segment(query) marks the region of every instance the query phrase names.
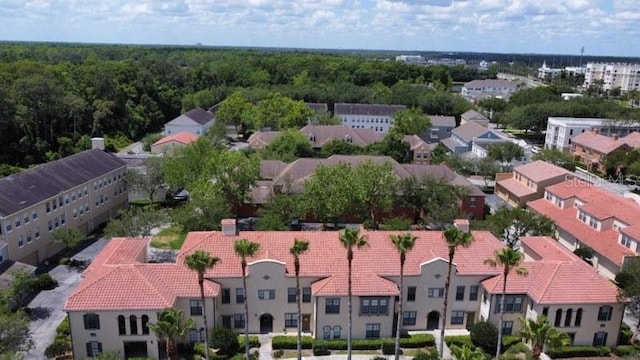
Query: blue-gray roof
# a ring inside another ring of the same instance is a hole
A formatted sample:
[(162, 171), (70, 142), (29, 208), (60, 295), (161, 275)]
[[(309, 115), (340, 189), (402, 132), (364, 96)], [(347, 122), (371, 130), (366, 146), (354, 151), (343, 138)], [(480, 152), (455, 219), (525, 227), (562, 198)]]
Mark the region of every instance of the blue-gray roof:
[(95, 149), (85, 151), (14, 174), (0, 178), (0, 217), (6, 217), (86, 182), (95, 179), (121, 167), (126, 166), (124, 162), (115, 156), (100, 150)]

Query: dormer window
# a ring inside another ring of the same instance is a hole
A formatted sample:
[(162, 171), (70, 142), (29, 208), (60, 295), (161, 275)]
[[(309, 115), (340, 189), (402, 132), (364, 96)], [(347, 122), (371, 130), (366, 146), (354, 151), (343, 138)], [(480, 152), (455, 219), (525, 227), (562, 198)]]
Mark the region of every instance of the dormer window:
[(312, 133), (310, 134), (309, 135), (309, 141), (314, 142), (316, 141), (316, 138), (314, 134)]
[(350, 135), (345, 135), (345, 141), (349, 143), (352, 143), (352, 139)]

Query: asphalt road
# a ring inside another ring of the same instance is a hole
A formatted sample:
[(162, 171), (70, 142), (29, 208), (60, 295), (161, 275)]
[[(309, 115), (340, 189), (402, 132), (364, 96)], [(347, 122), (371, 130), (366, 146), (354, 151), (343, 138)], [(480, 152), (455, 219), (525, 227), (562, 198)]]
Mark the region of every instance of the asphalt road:
[[(63, 310), (64, 305), (68, 297), (79, 283), (81, 279), (81, 270), (76, 269), (72, 269), (66, 266), (57, 266), (48, 273), (59, 282), (59, 286), (54, 289), (42, 291), (30, 302), (28, 306), (31, 310), (32, 320), (30, 324), (30, 331), (34, 346), (32, 350), (25, 354), (25, 360), (45, 360), (44, 352), (47, 346), (53, 342), (56, 328), (67, 315)], [(89, 260), (95, 257), (104, 247), (107, 242), (105, 239), (100, 239), (74, 256), (72, 258), (80, 260)]]

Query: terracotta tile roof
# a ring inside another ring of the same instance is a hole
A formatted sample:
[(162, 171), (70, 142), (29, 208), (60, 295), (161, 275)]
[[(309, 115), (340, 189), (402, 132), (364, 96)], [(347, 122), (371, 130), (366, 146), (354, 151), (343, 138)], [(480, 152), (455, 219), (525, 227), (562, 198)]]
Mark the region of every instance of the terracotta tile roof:
[(513, 169), (514, 173), (519, 173), (535, 182), (538, 182), (554, 178), (560, 176), (568, 176), (570, 173), (565, 169), (541, 160), (532, 162), (518, 166)]
[[(632, 251), (621, 245), (618, 241), (618, 231), (611, 229), (599, 231), (580, 221), (577, 217), (578, 208), (571, 206), (565, 209), (561, 209), (546, 199), (542, 198), (528, 203), (528, 207), (534, 211), (553, 219), (559, 229), (564, 230), (583, 244), (590, 247), (596, 252), (619, 266), (622, 264), (625, 255), (635, 255)], [(601, 199), (599, 203), (606, 207), (613, 207), (620, 206), (620, 202), (613, 198), (608, 198)], [(556, 189), (567, 189), (565, 183), (559, 183), (546, 189), (556, 195), (557, 195)], [(578, 191), (585, 192), (581, 189), (599, 189), (593, 187), (589, 188), (577, 188)], [(584, 201), (588, 201), (586, 196), (576, 196)], [(623, 217), (627, 218), (627, 214)]]
[[(520, 265), (529, 272), (525, 277), (510, 272), (507, 282), (507, 294), (526, 294), (539, 304), (565, 304), (614, 303), (618, 302), (616, 286), (601, 276), (589, 265), (551, 238), (547, 237), (523, 237), (521, 240), (525, 253), (533, 255), (536, 260), (527, 260)], [(491, 293), (498, 294), (502, 292), (503, 276), (501, 275), (483, 281), (482, 286)]]
[(509, 179), (504, 179), (497, 182), (497, 184), (504, 188), (512, 194), (518, 197), (522, 197), (536, 193), (535, 191), (513, 178), (507, 178)]
[[(392, 281), (383, 278), (374, 274), (358, 272), (352, 274), (352, 295), (357, 296), (394, 296), (399, 295), (399, 290), (396, 284)], [(348, 277), (347, 273), (340, 273), (321, 280), (317, 281), (312, 284), (312, 294), (315, 296), (343, 296), (348, 295)]]
[(172, 142), (176, 142), (187, 145), (193, 143), (198, 139), (198, 135), (193, 134), (189, 132), (180, 132), (175, 134), (167, 136), (155, 142), (152, 146), (158, 146), (167, 143)]
[[(113, 238), (107, 245), (96, 257), (91, 264), (83, 274), (83, 279), (69, 297), (65, 306), (66, 311), (135, 309), (158, 310), (174, 305), (176, 298), (181, 297), (200, 297), (196, 273), (182, 265), (172, 264), (157, 264), (145, 263), (148, 239), (138, 238)], [(219, 284), (209, 281), (205, 282), (205, 293), (209, 296), (216, 296), (219, 292)]]
[(634, 239), (640, 239), (640, 223), (636, 224), (622, 228), (619, 231), (631, 237)]
[(626, 144), (623, 140), (616, 137), (611, 137), (599, 134), (592, 131), (585, 131), (572, 139), (572, 144), (576, 144), (603, 154), (608, 154)]
[(635, 131), (629, 134), (623, 138), (624, 142), (628, 144), (630, 147), (635, 148), (640, 148), (640, 132)]

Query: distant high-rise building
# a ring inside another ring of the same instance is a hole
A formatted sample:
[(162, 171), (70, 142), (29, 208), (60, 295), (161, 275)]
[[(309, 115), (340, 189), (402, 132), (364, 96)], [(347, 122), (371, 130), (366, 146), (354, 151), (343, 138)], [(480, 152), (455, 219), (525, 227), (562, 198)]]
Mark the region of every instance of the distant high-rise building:
[(640, 90), (640, 64), (614, 63), (588, 63), (586, 68), (585, 79), (583, 87), (587, 88), (592, 85), (597, 85), (601, 86), (602, 90), (611, 90), (619, 87), (622, 92), (634, 90)]

